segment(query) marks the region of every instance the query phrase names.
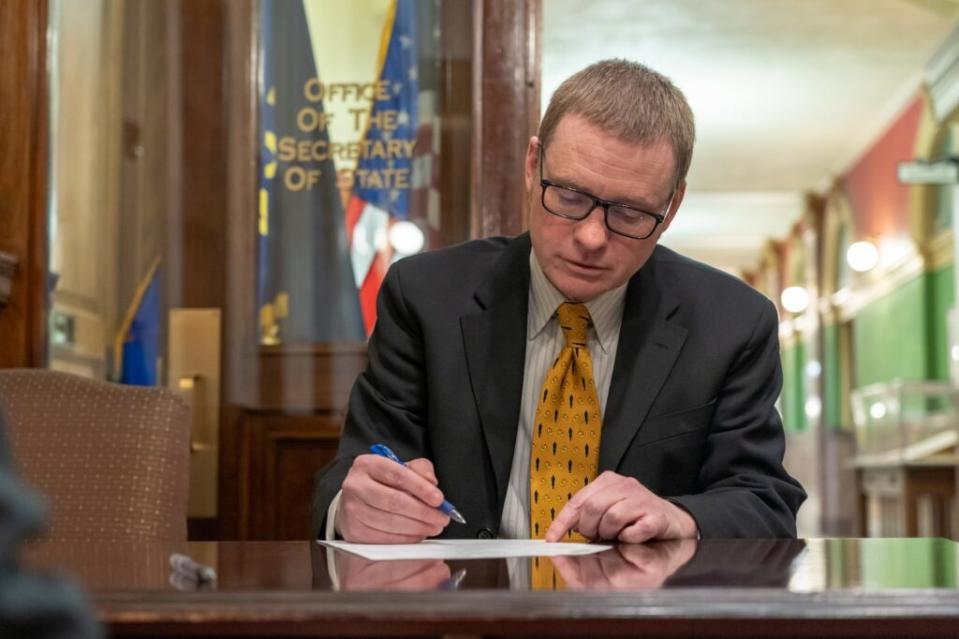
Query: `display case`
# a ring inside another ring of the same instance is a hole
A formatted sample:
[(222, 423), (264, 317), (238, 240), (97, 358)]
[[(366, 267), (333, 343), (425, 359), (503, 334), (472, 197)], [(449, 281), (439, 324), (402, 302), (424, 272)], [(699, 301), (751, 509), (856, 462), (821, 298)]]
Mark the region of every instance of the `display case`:
[(911, 381), (895, 380), (891, 382), (868, 385), (852, 392), (852, 403), (858, 462), (908, 462), (954, 455), (959, 434), (959, 387), (944, 381)]
[(945, 381), (895, 381), (867, 386), (853, 391), (852, 400), (857, 452), (853, 462), (858, 478), (860, 534), (871, 537), (954, 536), (959, 530), (955, 517), (957, 446), (959, 439), (959, 388)]

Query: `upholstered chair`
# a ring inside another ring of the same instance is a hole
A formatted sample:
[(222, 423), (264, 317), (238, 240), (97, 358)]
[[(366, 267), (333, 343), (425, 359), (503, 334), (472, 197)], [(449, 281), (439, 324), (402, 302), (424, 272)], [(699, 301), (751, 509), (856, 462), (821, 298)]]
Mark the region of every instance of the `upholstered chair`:
[(157, 541), (170, 542), (185, 541), (189, 475), (189, 415), (187, 407), (168, 390), (104, 383), (53, 371), (29, 369), (0, 370), (0, 409), (6, 414), (14, 461), (25, 483), (47, 498), (52, 526), (44, 538), (61, 541)]

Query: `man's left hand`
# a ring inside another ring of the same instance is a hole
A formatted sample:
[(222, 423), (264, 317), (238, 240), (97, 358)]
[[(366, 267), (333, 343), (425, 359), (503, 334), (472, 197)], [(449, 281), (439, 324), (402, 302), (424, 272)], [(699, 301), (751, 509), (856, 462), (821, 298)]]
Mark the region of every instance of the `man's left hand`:
[(629, 543), (639, 543), (654, 539), (696, 538), (698, 532), (696, 522), (689, 513), (672, 503), (657, 496), (634, 478), (622, 476), (610, 471), (605, 471), (588, 485), (576, 493), (555, 519), (546, 534), (546, 541), (560, 541), (569, 530), (575, 530), (588, 539), (616, 540)]

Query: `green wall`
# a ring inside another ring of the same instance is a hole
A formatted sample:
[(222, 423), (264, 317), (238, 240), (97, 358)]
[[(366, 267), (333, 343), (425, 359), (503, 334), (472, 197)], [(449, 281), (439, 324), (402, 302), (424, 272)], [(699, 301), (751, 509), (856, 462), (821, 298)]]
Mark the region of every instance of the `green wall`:
[(937, 271), (919, 276), (861, 310), (853, 320), (855, 386), (860, 387), (871, 383), (889, 381), (896, 378), (907, 379), (948, 379), (947, 312), (954, 302), (954, 280), (953, 269), (950, 265)]
[(805, 430), (807, 423), (805, 412), (805, 394), (803, 374), (806, 362), (806, 346), (802, 341), (782, 350), (783, 386), (782, 407), (784, 427), (788, 432), (795, 432)]
[(823, 325), (823, 346), (822, 371), (824, 387), (823, 391), (823, 424), (828, 428), (841, 428), (842, 424), (841, 391), (841, 378), (842, 374), (840, 352), (840, 327), (835, 324)]
[(926, 284), (928, 291), (928, 350), (927, 354), (928, 368), (928, 378), (944, 380), (949, 379), (947, 313), (954, 303), (954, 268), (950, 265), (926, 275)]
[[(918, 276), (860, 310), (852, 321), (853, 388), (896, 379), (916, 380), (929, 379), (949, 379), (947, 312), (954, 304), (954, 268), (950, 265), (936, 271)], [(782, 349), (782, 360), (784, 380), (782, 403), (784, 425), (788, 431), (803, 431), (807, 426), (805, 411), (804, 369), (809, 350), (802, 342)], [(840, 326), (835, 324), (822, 327), (823, 422), (826, 427), (842, 427)]]
[(891, 552), (880, 545), (864, 544), (861, 548), (862, 586), (868, 589), (894, 586), (902, 588), (956, 588), (956, 543), (951, 540), (942, 538), (915, 538), (907, 539), (888, 540), (888, 544), (898, 546), (901, 550), (897, 552)]
[(889, 381), (896, 378), (909, 379), (925, 379), (927, 374), (928, 324), (926, 320), (926, 276), (918, 276), (881, 298), (861, 309), (853, 320), (854, 387), (858, 388), (872, 383)]

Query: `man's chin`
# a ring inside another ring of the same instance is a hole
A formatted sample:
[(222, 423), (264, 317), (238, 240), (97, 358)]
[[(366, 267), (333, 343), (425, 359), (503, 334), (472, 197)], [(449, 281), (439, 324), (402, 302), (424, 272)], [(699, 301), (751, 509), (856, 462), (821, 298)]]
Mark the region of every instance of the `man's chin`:
[(586, 284), (582, 282), (567, 282), (565, 287), (561, 288), (557, 287), (564, 296), (567, 301), (578, 303), (585, 303), (590, 301), (602, 294), (606, 289), (594, 282)]

